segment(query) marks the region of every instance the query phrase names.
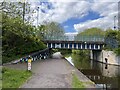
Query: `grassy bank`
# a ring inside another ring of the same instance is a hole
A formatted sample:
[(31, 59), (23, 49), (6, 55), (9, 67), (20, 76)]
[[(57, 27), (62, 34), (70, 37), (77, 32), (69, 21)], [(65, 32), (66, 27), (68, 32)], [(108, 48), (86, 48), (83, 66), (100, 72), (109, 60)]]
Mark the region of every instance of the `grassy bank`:
[(73, 74), (72, 83), (72, 88), (85, 88), (85, 85), (84, 87), (83, 82), (81, 82), (75, 74)]
[(2, 73), (2, 88), (18, 88), (29, 78), (32, 74), (33, 73), (23, 70), (14, 70), (16, 69), (3, 68)]

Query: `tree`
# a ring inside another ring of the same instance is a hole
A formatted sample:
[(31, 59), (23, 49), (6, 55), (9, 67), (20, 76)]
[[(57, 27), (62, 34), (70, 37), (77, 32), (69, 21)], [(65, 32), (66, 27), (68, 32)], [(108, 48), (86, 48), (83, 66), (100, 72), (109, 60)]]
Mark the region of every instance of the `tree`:
[(106, 32), (98, 28), (90, 28), (88, 29), (87, 29), (82, 32), (78, 33), (76, 37), (75, 36), (75, 40), (83, 40), (87, 41), (94, 40), (103, 40), (105, 33)]
[(38, 33), (39, 31), (39, 35), (43, 36), (42, 35), (45, 37), (43, 38), (51, 39), (49, 38), (54, 39), (62, 39), (63, 36), (64, 38), (64, 31), (63, 27), (59, 24), (55, 22), (52, 22), (48, 23), (44, 25), (42, 25), (38, 27), (39, 29)]
[(90, 36), (99, 35), (104, 35), (105, 33), (105, 31), (104, 31), (99, 28), (91, 28), (84, 30), (84, 31), (79, 33), (78, 36), (81, 35), (92, 35)]
[(3, 61), (2, 63), (8, 62), (12, 60), (18, 59), (19, 56), (19, 58), (21, 57), (32, 52), (46, 48), (46, 46), (40, 41), (38, 37), (37, 38), (33, 32), (37, 31), (35, 30), (37, 29), (30, 24), (26, 22), (23, 25), (23, 19), (20, 17), (14, 17), (5, 13), (6, 12), (2, 12), (2, 57)]
[(109, 51), (110, 50), (114, 51), (117, 55), (120, 55), (120, 31), (116, 30), (109, 29), (106, 31), (105, 38), (106, 47)]
[(108, 29), (107, 31), (106, 29), (105, 37), (110, 37), (116, 39), (117, 39), (118, 31), (116, 30)]
[(6, 15), (8, 15), (12, 17), (19, 17), (23, 18), (23, 22), (24, 20), (28, 22), (31, 20), (29, 19), (32, 19), (31, 13), (32, 15), (33, 11), (32, 9), (31, 11), (30, 4), (28, 2), (24, 3), (20, 2), (8, 2), (2, 1), (4, 2), (0, 2), (0, 8), (1, 6), (0, 10), (2, 10), (2, 12)]

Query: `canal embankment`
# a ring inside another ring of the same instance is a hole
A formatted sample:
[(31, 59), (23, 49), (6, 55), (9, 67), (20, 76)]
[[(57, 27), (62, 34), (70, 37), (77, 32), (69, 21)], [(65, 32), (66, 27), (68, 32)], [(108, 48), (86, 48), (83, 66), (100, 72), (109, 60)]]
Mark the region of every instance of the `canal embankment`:
[(97, 61), (105, 64), (116, 65), (120, 66), (120, 56), (117, 55), (112, 51), (103, 50), (99, 51), (95, 50), (97, 51), (94, 50), (90, 52), (91, 54), (90, 59), (95, 60)]

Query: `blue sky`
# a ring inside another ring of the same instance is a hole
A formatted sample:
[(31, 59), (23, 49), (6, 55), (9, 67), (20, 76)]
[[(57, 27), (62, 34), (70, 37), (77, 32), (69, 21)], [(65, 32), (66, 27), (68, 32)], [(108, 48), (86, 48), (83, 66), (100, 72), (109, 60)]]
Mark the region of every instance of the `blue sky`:
[(75, 30), (73, 25), (76, 24), (88, 21), (89, 20), (94, 20), (100, 18), (104, 18), (102, 17), (97, 13), (92, 11), (89, 11), (88, 15), (82, 18), (71, 18), (67, 20), (67, 21), (62, 23), (62, 25), (64, 28), (66, 33), (69, 32), (76, 32), (76, 30)]
[[(39, 8), (39, 24), (43, 24), (41, 23), (49, 21), (52, 22), (57, 22), (61, 24), (64, 28), (66, 33), (77, 33), (89, 28), (96, 27), (100, 28), (104, 30), (109, 29), (107, 28), (111, 28), (113, 29), (114, 25), (113, 27), (114, 16), (117, 16), (118, 13), (118, 3), (116, 3), (120, 0), (114, 0), (114, 3), (113, 0), (106, 0), (106, 3), (105, 0), (92, 0), (92, 3), (91, 0), (74, 0), (74, 2), (69, 2), (71, 1), (67, 0), (67, 2), (64, 0), (47, 0), (50, 2), (44, 2), (41, 3), (40, 1), (35, 3), (32, 2), (32, 8), (40, 7)], [(116, 18), (116, 27), (117, 25), (117, 17)], [(36, 17), (37, 13), (33, 15)], [(36, 22), (37, 21), (33, 22), (36, 23)]]

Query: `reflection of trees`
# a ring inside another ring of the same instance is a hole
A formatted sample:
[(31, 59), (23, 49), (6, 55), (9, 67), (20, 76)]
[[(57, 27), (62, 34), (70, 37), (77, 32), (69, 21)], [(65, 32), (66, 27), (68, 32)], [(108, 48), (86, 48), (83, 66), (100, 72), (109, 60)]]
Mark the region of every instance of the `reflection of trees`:
[(72, 55), (72, 59), (74, 64), (76, 68), (81, 69), (83, 68), (86, 69), (90, 68), (90, 63), (89, 65), (90, 61), (88, 57), (88, 56), (81, 55), (73, 54)]

